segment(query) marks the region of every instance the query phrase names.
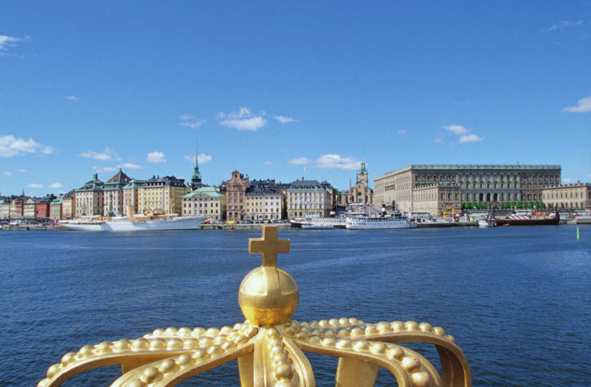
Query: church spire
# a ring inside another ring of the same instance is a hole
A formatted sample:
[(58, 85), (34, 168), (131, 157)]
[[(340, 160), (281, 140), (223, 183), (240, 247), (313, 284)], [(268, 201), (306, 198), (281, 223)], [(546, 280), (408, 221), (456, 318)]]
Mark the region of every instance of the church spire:
[(195, 164), (194, 169), (191, 180), (191, 186), (193, 190), (200, 188), (203, 186), (202, 182), (202, 178), (200, 172), (199, 173), (198, 156), (198, 152), (197, 143), (196, 145), (196, 149)]

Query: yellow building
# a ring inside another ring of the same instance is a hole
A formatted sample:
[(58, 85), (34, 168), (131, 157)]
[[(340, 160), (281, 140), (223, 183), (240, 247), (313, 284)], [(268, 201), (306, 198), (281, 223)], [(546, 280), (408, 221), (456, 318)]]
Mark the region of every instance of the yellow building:
[(189, 188), (184, 183), (184, 179), (178, 179), (174, 176), (156, 177), (147, 180), (142, 186), (138, 188), (138, 208), (137, 212), (141, 214), (150, 213), (175, 213), (182, 216), (182, 207), (183, 197), (189, 192)]
[(559, 185), (552, 187), (547, 187), (542, 190), (542, 201), (548, 206), (560, 209), (576, 209), (587, 210), (591, 209), (591, 183), (577, 183), (575, 184)]
[(287, 191), (288, 218), (292, 219), (304, 217), (328, 217), (333, 208), (334, 198), (334, 189), (326, 182), (321, 183), (315, 180), (310, 181), (301, 179), (293, 183)]
[(283, 208), (283, 199), (282, 192), (272, 180), (259, 181), (253, 180), (250, 187), (246, 192), (245, 196), (246, 200), (246, 217), (252, 220), (277, 220), (282, 218)]

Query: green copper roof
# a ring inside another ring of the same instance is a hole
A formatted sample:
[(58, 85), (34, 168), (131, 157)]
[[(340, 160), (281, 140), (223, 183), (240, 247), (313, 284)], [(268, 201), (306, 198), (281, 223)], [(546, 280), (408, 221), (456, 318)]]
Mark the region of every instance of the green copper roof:
[(202, 187), (188, 194), (183, 196), (183, 199), (188, 198), (186, 199), (191, 198), (196, 196), (203, 195), (211, 197), (222, 197), (226, 196), (216, 191), (215, 187)]

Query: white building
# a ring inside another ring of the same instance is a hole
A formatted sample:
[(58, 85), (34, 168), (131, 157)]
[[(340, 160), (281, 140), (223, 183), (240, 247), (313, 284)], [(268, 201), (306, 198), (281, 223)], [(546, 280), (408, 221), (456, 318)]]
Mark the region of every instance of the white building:
[(196, 215), (201, 216), (205, 216), (211, 219), (222, 220), (226, 205), (226, 196), (220, 193), (213, 187), (202, 187), (182, 197), (182, 216), (191, 216)]

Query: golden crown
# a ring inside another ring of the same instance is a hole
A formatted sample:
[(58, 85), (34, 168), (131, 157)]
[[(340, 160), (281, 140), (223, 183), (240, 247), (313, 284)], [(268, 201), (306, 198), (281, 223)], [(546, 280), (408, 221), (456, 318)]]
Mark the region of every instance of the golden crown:
[[(239, 292), (239, 304), (246, 319), (246, 323), (220, 328), (175, 328), (159, 329), (138, 339), (116, 341), (84, 346), (76, 353), (68, 353), (62, 357), (61, 362), (50, 367), (45, 378), (38, 383), (38, 387), (55, 387), (72, 377), (88, 370), (111, 365), (122, 365), (122, 375), (110, 385), (116, 387), (174, 386), (187, 379), (234, 360), (238, 360), (241, 387), (262, 387), (315, 386), (314, 372), (303, 351), (339, 358), (336, 380), (336, 386), (370, 387), (374, 385), (380, 366), (394, 374), (399, 387), (448, 386), (471, 386), (471, 374), (467, 360), (451, 335), (446, 335), (442, 328), (412, 321), (370, 324), (353, 318), (346, 318), (307, 322), (290, 321), (299, 301), (299, 290), (293, 276), (277, 267), (277, 253), (290, 253), (290, 240), (279, 240), (277, 227), (264, 226), (262, 238), (249, 239), (249, 253), (262, 254), (262, 265), (249, 273), (242, 281)], [(426, 358), (398, 343), (419, 342), (433, 344), (438, 351), (441, 363), (441, 375)]]

